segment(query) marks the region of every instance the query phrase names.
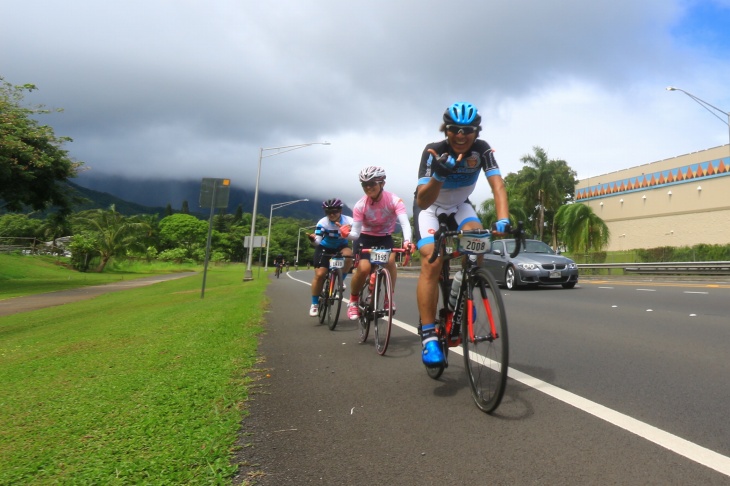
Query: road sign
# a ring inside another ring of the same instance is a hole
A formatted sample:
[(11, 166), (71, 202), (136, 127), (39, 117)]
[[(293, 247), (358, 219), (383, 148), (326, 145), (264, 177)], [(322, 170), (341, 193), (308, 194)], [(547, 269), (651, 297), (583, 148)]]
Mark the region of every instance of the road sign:
[(245, 236), (244, 241), (244, 248), (262, 248), (266, 247), (266, 236), (254, 236), (253, 241), (253, 246), (248, 245), (250, 241), (250, 236)]
[(230, 179), (203, 178), (202, 180), (199, 204), (200, 208), (227, 208), (229, 199), (230, 187)]

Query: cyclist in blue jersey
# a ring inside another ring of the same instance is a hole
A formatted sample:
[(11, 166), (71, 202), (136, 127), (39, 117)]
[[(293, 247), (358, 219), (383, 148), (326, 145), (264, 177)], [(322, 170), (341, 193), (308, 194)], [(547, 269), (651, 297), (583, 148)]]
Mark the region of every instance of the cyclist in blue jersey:
[[(340, 235), (340, 227), (352, 225), (353, 221), (351, 217), (342, 214), (343, 204), (340, 199), (333, 198), (324, 201), (322, 205), (325, 215), (317, 224), (314, 234), (309, 235), (310, 239), (316, 246), (313, 259), (315, 268), (315, 274), (311, 286), (311, 305), (309, 313), (310, 317), (318, 317), (318, 299), (329, 268), (330, 257), (326, 254), (331, 254), (341, 250), (343, 256), (352, 256), (352, 252), (348, 245), (348, 240)], [(352, 258), (346, 258), (343, 273), (343, 286), (344, 278), (348, 273), (352, 265)]]
[(439, 256), (433, 263), (427, 262), (434, 250), (434, 233), (439, 229), (439, 218), (446, 218), (453, 230), (483, 229), (481, 223), (468, 198), (474, 191), (480, 172), (484, 173), (493, 193), (498, 220), (496, 231), (503, 232), (509, 224), (509, 215), (506, 188), (491, 147), (486, 141), (479, 139), (481, 118), (475, 106), (460, 101), (446, 108), (440, 130), (447, 136), (444, 140), (429, 144), (423, 150), (418, 175), (418, 183), (414, 200), (415, 239), (421, 255), (421, 269), (417, 286), (417, 299), (422, 328), (422, 361), (427, 366), (440, 366), (446, 361), (435, 334), (435, 322), (438, 299), (438, 281), (443, 261)]

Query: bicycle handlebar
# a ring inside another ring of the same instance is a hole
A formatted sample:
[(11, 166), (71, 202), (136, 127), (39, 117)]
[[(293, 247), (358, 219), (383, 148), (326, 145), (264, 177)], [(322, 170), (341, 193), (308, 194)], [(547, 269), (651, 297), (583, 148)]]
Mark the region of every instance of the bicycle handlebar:
[(434, 250), (428, 261), (432, 263), (438, 258), (442, 244), (443, 239), (450, 236), (455, 236), (459, 237), (465, 234), (485, 234), (502, 236), (503, 235), (511, 235), (515, 240), (515, 250), (509, 256), (514, 259), (520, 252), (520, 247), (526, 248), (526, 240), (523, 221), (519, 221), (514, 229), (509, 225), (504, 233), (498, 233), (496, 230), (496, 223), (492, 225), (492, 229), (451, 230), (449, 230), (446, 224), (442, 222), (434, 235)]

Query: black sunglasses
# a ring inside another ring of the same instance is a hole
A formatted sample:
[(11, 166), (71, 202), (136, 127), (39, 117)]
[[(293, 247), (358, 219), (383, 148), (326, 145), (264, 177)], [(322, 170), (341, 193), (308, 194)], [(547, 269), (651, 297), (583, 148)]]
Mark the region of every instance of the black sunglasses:
[(340, 213), (343, 211), (340, 209), (328, 209), (324, 211), (326, 212), (325, 213), (329, 215), (330, 214), (335, 214)]
[(367, 188), (375, 186), (381, 182), (382, 181), (373, 180), (369, 181), (361, 182), (361, 186), (364, 188)]
[(446, 125), (446, 130), (454, 134), (462, 133), (468, 135), (478, 132), (479, 127), (470, 126), (452, 125)]

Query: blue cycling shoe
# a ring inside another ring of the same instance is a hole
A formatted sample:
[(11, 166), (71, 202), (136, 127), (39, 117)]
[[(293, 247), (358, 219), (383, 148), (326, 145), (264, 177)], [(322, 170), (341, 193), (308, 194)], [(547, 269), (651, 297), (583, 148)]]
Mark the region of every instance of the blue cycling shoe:
[(440, 343), (436, 339), (426, 342), (422, 351), (422, 360), (424, 365), (428, 367), (439, 367), (445, 365), (445, 358)]

